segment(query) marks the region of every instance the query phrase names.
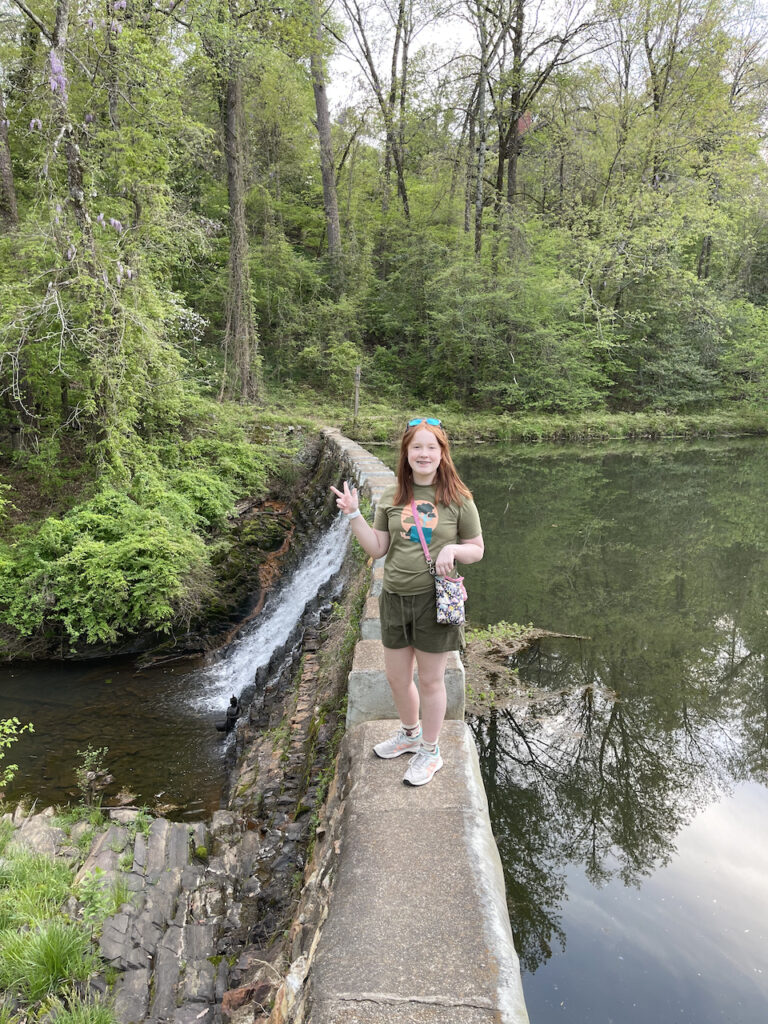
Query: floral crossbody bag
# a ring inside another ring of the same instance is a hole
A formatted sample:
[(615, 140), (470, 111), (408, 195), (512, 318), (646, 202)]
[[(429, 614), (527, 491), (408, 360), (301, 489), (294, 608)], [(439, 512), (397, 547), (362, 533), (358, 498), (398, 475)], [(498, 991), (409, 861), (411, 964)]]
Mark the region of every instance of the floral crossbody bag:
[(463, 577), (438, 577), (425, 540), (415, 501), (411, 501), (411, 510), (429, 572), (434, 577), (437, 612), (437, 622), (443, 624), (460, 625), (465, 622), (464, 602), (468, 600)]

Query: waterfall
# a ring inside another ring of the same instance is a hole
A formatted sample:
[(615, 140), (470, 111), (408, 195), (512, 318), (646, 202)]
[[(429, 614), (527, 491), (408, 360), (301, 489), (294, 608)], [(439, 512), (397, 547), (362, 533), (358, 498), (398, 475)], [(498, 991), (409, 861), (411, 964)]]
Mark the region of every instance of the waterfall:
[(349, 529), (343, 516), (339, 515), (328, 530), (310, 547), (287, 582), (270, 595), (261, 614), (227, 647), (216, 653), (214, 661), (193, 673), (190, 687), (193, 705), (201, 710), (223, 709), (232, 694), (239, 696), (252, 681), (257, 670), (269, 662), (274, 652), (285, 644), (309, 603), (315, 598), (318, 592), (341, 568), (349, 540)]

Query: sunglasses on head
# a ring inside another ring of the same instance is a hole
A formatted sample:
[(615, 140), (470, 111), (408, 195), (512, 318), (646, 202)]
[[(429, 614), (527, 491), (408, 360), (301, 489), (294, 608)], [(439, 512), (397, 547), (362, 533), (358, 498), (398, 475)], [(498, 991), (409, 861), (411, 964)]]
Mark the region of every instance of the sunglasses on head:
[(441, 422), (439, 419), (433, 418), (418, 417), (410, 420), (407, 425), (409, 427), (417, 425), (423, 422), (435, 426), (441, 426)]

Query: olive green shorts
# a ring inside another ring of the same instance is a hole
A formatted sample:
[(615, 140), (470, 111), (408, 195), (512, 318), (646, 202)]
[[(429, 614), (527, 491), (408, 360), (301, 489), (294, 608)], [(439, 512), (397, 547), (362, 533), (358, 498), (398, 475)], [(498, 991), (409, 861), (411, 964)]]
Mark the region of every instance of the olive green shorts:
[(391, 649), (413, 648), (428, 653), (441, 653), (464, 648), (464, 627), (437, 623), (435, 594), (433, 589), (428, 592), (412, 595), (399, 595), (382, 591), (379, 598), (380, 621), (383, 647)]

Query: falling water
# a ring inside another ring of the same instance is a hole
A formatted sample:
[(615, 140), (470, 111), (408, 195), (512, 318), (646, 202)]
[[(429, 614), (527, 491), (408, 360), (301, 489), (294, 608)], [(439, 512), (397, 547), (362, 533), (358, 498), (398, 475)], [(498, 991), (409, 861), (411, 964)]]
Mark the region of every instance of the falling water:
[(201, 709), (221, 709), (231, 694), (240, 695), (253, 680), (255, 673), (269, 662), (275, 652), (285, 645), (308, 605), (316, 596), (318, 592), (341, 568), (349, 535), (348, 527), (342, 516), (338, 516), (330, 528), (309, 551), (286, 584), (270, 597), (261, 615), (225, 649), (216, 653), (211, 662), (194, 675), (189, 689), (198, 692), (193, 702)]

